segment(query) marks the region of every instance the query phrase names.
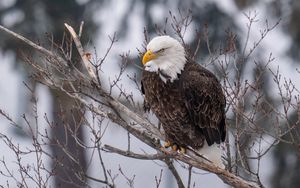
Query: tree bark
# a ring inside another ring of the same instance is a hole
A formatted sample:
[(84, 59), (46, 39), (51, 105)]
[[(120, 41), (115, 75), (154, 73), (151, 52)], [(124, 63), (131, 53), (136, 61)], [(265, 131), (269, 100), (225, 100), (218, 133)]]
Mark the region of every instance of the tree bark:
[(51, 90), (53, 98), (53, 119), (54, 125), (52, 128), (51, 136), (52, 140), (51, 149), (54, 157), (52, 161), (52, 166), (55, 167), (54, 173), (56, 174), (54, 183), (55, 187), (72, 188), (76, 186), (83, 187), (85, 184), (86, 179), (81, 175), (83, 170), (84, 172), (86, 168), (86, 162), (84, 154), (84, 149), (77, 144), (75, 138), (81, 140), (83, 139), (82, 125), (81, 124), (83, 119), (84, 113), (78, 102), (73, 99), (71, 99), (62, 92), (55, 90)]

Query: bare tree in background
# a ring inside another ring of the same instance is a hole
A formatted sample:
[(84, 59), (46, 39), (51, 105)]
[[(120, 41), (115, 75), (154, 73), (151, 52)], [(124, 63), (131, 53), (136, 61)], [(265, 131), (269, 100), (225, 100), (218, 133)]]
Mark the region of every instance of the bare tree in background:
[[(199, 52), (199, 46), (204, 43), (210, 54), (204, 65), (218, 73), (227, 99), (227, 125), (229, 129), (225, 149), (224, 159), (226, 166), (226, 171), (206, 162), (189, 148), (187, 155), (169, 152), (161, 147), (160, 140), (164, 140), (164, 133), (158, 125), (154, 125), (143, 113), (140, 105), (135, 102), (132, 94), (122, 87), (121, 75), (125, 74), (126, 66), (132, 62), (127, 54), (121, 55), (120, 72), (111, 82), (108, 90), (103, 89), (101, 77), (102, 66), (106, 61), (107, 55), (116, 41), (115, 35), (110, 37), (111, 43), (103, 57), (84, 51), (80, 41), (82, 29), (80, 26), (78, 36), (71, 26), (64, 25), (70, 34), (64, 42), (60, 45), (52, 43), (55, 48), (48, 50), (22, 37), (1, 26), (0, 29), (23, 41), (41, 53), (41, 59), (37, 62), (27, 54), (22, 55), (24, 60), (34, 71), (32, 79), (54, 90), (64, 93), (64, 97), (57, 100), (67, 100), (71, 102), (62, 108), (60, 105), (55, 108), (63, 126), (59, 128), (69, 136), (63, 138), (64, 142), (59, 138), (49, 136), (47, 130), (33, 129), (38, 126), (24, 116), (23, 118), (30, 131), (28, 134), (32, 137), (33, 147), (25, 150), (21, 149), (5, 135), (1, 134), (1, 138), (10, 148), (14, 152), (19, 169), (20, 176), (17, 180), (3, 158), (0, 162), (4, 168), (1, 172), (2, 176), (13, 179), (19, 187), (28, 187), (29, 182), (34, 183), (38, 187), (49, 187), (49, 180), (65, 170), (73, 177), (63, 176), (61, 182), (67, 182), (75, 187), (89, 186), (85, 179), (101, 183), (107, 187), (117, 187), (115, 179), (121, 177), (125, 179), (129, 187), (134, 187), (135, 176), (131, 177), (126, 174), (126, 170), (119, 167), (119, 174), (112, 174), (102, 157), (104, 152), (109, 152), (140, 160), (156, 160), (165, 163), (174, 176), (179, 187), (195, 187), (191, 176), (197, 176), (197, 169), (202, 169), (215, 174), (227, 184), (236, 187), (264, 187), (260, 178), (261, 158), (269, 152), (279, 142), (284, 142), (294, 146), (299, 146), (298, 121), (300, 114), (296, 114), (297, 121), (290, 121), (289, 111), (299, 111), (299, 91), (295, 86), (292, 80), (288, 80), (282, 77), (279, 70), (270, 69), (269, 66), (274, 60), (272, 53), (265, 60), (257, 61), (252, 59), (252, 54), (259, 46), (262, 40), (278, 25), (279, 21), (272, 24), (267, 22), (262, 30), (259, 40), (253, 43), (249, 43), (249, 35), (253, 23), (256, 19), (256, 14), (245, 14), (248, 19), (248, 34), (240, 51), (236, 48), (236, 35), (230, 31), (227, 31), (227, 37), (224, 43), (216, 48), (210, 45), (209, 27), (195, 33), (198, 35), (195, 49), (184, 42), (184, 34), (192, 21), (190, 14), (177, 18), (170, 13), (170, 29), (184, 45), (190, 56), (195, 58)], [(109, 123), (114, 123), (128, 131), (128, 146), (126, 150), (101, 142)], [(80, 150), (90, 150), (98, 155), (103, 174), (96, 177), (91, 176), (82, 165)], [(280, 98), (279, 105), (273, 103), (265, 96), (261, 86), (268, 79), (272, 81)], [(154, 149), (152, 153), (138, 152), (131, 147), (131, 140), (132, 136)], [(82, 65), (86, 69), (82, 71), (74, 66), (75, 62), (71, 57), (72, 41), (73, 40), (80, 55)], [(79, 129), (84, 124), (91, 134), (92, 145), (85, 143), (82, 138)], [(52, 144), (64, 153), (64, 157), (54, 156), (44, 148)], [(174, 164), (178, 163), (189, 172), (188, 182), (183, 182), (181, 175)], [(35, 155), (35, 164), (22, 164), (22, 157), (34, 153)], [(18, 127), (17, 123), (5, 112), (1, 109), (0, 114), (14, 126)], [(56, 164), (50, 168), (45, 166), (42, 156), (53, 160)], [(57, 129), (58, 123), (49, 121), (46, 114), (45, 119), (50, 129)], [(135, 75), (127, 75), (139, 89), (139, 81)], [(250, 66), (255, 67), (253, 76), (247, 77), (246, 70)], [(162, 172), (155, 179), (156, 187), (161, 187)], [(67, 147), (70, 138), (76, 142), (74, 151)], [(112, 89), (119, 90), (119, 95), (117, 99), (112, 96)], [(157, 29), (158, 34), (167, 34), (168, 31)], [(272, 127), (263, 126), (265, 121), (271, 122)], [(85, 113), (92, 113), (92, 119), (86, 118)], [(145, 45), (148, 40), (147, 32), (145, 30)], [(66, 164), (64, 160), (72, 161), (72, 164)], [(142, 55), (145, 49), (143, 48), (139, 50)], [(38, 113), (34, 110), (35, 118)]]
[[(53, 172), (57, 175), (52, 179), (57, 187), (71, 188), (75, 185), (84, 185), (85, 178), (80, 179), (73, 171), (79, 171), (85, 169), (87, 165), (84, 153), (84, 148), (78, 146), (74, 137), (70, 135), (68, 130), (64, 129), (67, 127), (76, 132), (76, 138), (83, 139), (83, 134), (81, 125), (82, 121), (81, 117), (84, 112), (82, 108), (74, 108), (74, 104), (79, 102), (70, 98), (63, 92), (55, 88), (50, 88), (52, 114), (48, 115), (54, 118), (51, 127), (48, 133), (50, 138), (48, 145), (53, 156)], [(54, 45), (54, 41), (63, 36), (63, 27), (57, 27), (57, 25), (62, 25), (66, 21), (80, 24), (80, 21), (84, 16), (89, 27), (84, 31), (90, 34), (90, 38), (97, 27), (95, 23), (90, 19), (91, 15), (86, 11), (89, 7), (97, 5), (94, 1), (79, 3), (72, 0), (58, 1), (45, 1), (31, 0), (27, 1), (17, 0), (12, 3), (13, 5), (6, 7), (0, 5), (0, 22), (5, 22), (5, 18), (17, 12), (24, 15), (20, 16), (21, 22), (17, 22), (13, 25), (15, 30), (27, 34), (28, 37), (36, 37), (47, 32), (48, 40), (52, 41), (50, 45)], [(1, 44), (1, 50), (11, 50), (16, 51), (22, 49), (27, 49), (26, 44), (19, 41), (0, 36)], [(18, 62), (16, 66), (24, 68), (25, 71), (20, 71), (19, 75), (23, 75), (24, 80), (31, 89), (32, 100), (36, 100), (34, 96), (37, 83), (28, 78), (32, 69), (30, 67), (22, 66)], [(35, 120), (30, 116), (31, 104), (28, 99), (21, 94), (17, 97), (21, 104), (18, 104), (20, 112), (25, 114), (26, 118), (30, 121)], [(72, 54), (72, 46), (70, 46), (70, 38), (64, 37), (64, 44), (54, 48), (61, 48), (69, 52), (66, 54), (61, 54), (66, 61), (72, 62), (72, 58), (78, 58), (78, 54)], [(62, 149), (68, 150), (70, 155), (75, 155), (78, 161), (72, 161)], [(21, 135), (25, 136), (22, 131), (18, 131), (18, 129), (13, 130)], [(61, 165), (56, 165), (56, 159), (60, 160)], [(37, 55), (33, 53), (31, 59), (36, 59)], [(22, 126), (22, 121), (17, 119), (16, 122)], [(72, 166), (71, 171), (63, 166)], [(73, 64), (74, 67), (80, 68), (82, 67)], [(36, 125), (35, 129), (40, 126)], [(26, 50), (21, 50), (25, 53)], [(27, 128), (23, 127), (24, 131)]]

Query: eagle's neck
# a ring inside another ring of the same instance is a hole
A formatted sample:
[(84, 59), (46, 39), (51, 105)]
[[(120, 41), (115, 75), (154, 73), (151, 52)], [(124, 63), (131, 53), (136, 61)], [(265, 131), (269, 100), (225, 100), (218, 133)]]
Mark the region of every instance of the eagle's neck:
[(174, 56), (172, 57), (167, 59), (167, 58), (162, 59), (158, 62), (155, 62), (157, 66), (157, 70), (156, 71), (163, 82), (165, 83), (168, 81), (172, 82), (171, 83), (175, 80), (177, 80), (184, 69), (185, 66), (187, 61), (186, 60), (185, 56)]

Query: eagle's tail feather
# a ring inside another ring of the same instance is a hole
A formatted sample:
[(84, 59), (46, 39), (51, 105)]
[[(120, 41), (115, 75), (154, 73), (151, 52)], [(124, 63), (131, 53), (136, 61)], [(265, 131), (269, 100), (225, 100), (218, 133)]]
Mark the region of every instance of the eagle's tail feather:
[(206, 141), (204, 145), (204, 146), (196, 152), (198, 153), (210, 161), (215, 165), (219, 167), (220, 168), (225, 169), (225, 167), (223, 163), (222, 158), (223, 151), (220, 145), (221, 144), (216, 144), (216, 143), (209, 146), (208, 145)]

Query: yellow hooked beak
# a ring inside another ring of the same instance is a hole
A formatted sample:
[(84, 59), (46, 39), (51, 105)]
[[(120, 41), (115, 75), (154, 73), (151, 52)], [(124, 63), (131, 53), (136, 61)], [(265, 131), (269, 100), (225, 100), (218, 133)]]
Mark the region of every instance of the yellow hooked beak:
[(148, 50), (144, 55), (142, 61), (143, 65), (144, 65), (148, 62), (152, 60), (157, 58), (157, 54), (154, 53), (150, 50)]

